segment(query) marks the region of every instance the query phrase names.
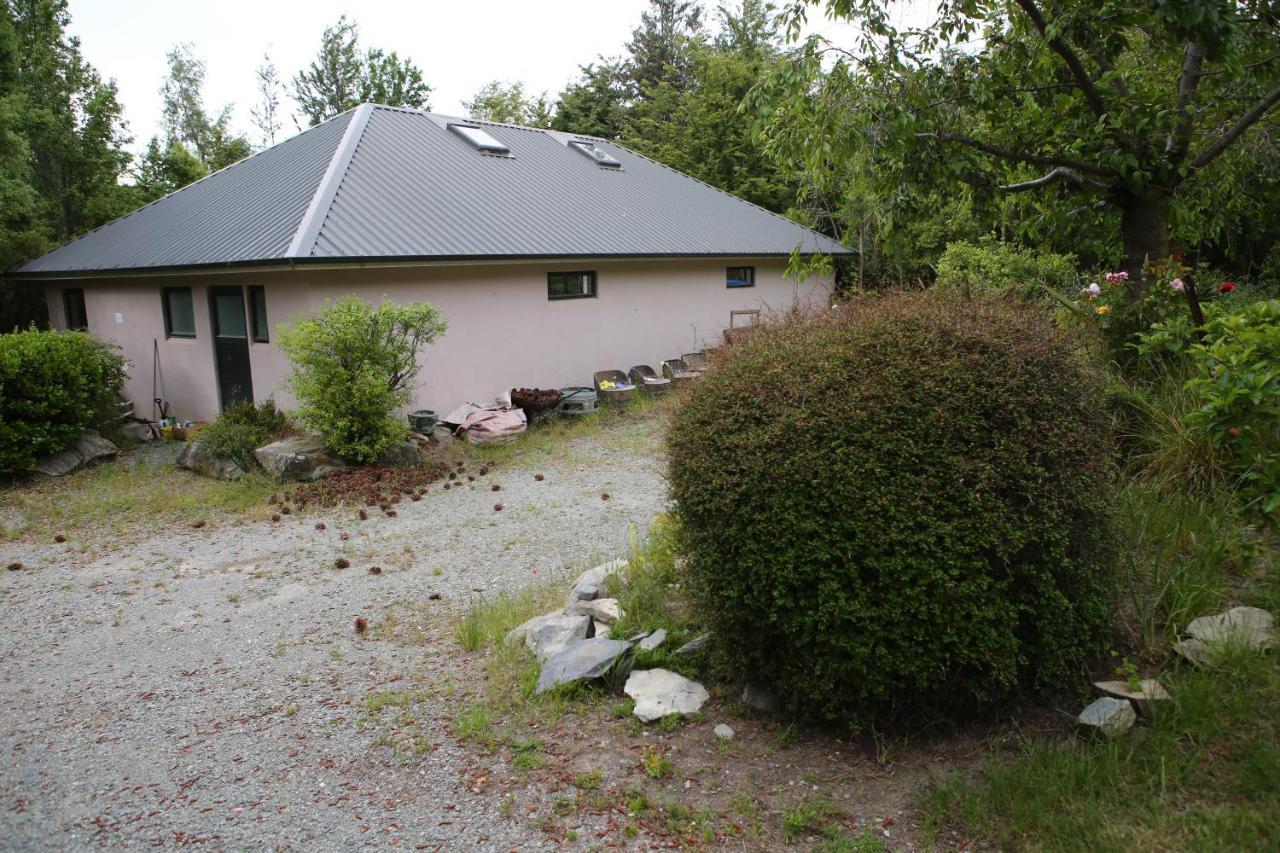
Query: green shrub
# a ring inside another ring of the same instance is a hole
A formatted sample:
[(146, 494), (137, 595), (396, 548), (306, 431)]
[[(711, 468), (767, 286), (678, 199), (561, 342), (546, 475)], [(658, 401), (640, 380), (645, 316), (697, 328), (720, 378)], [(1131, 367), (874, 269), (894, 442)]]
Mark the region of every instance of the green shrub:
[(10, 475), (31, 471), (38, 457), (71, 447), (87, 427), (105, 425), (111, 421), (124, 378), (124, 360), (115, 348), (81, 332), (29, 330), (0, 335), (0, 473)]
[(1065, 333), (1052, 327), (1034, 307), (1008, 300), (949, 300), (928, 292), (855, 302), (839, 313), (768, 327), (726, 351), (675, 412), (669, 438), (670, 479), (689, 563), (691, 593), (718, 636), (728, 670), (743, 679), (772, 681), (799, 712), (856, 721), (937, 712), (1006, 695), (1017, 686), (1055, 684), (1106, 643), (1114, 588), (1114, 454), (1101, 378)]
[(1044, 284), (1064, 293), (1074, 293), (1078, 279), (1076, 260), (1073, 256), (1034, 251), (1013, 243), (1001, 242), (986, 236), (977, 243), (955, 242), (948, 244), (938, 263), (938, 273), (935, 286), (950, 293), (967, 295), (1012, 293), (1025, 298), (1045, 298)]
[(287, 416), (278, 411), (273, 400), (267, 400), (257, 405), (251, 402), (242, 402), (229, 407), (215, 420), (198, 432), (198, 439), (202, 448), (212, 455), (234, 461), (246, 472), (257, 466), (254, 450), (281, 437), (290, 427)]
[(1234, 312), (1217, 314), (1205, 327), (1203, 340), (1189, 348), (1197, 372), (1186, 385), (1199, 404), (1182, 418), (1187, 425), (1207, 436), (1214, 446), (1228, 453), (1227, 466), (1241, 478), (1243, 496), (1247, 504), (1274, 522), (1280, 507), (1280, 299), (1256, 302)]
[(427, 302), (402, 305), (385, 299), (377, 308), (353, 295), (326, 305), (313, 316), (302, 318), (281, 335), (281, 346), (295, 366), (287, 385), (301, 403), (297, 418), (322, 434), (328, 447), (339, 455), (360, 462), (373, 462), (407, 433), (407, 425), (395, 417), (396, 410), (409, 402), (418, 368), (417, 358), (419, 351), (446, 330), (445, 318)]

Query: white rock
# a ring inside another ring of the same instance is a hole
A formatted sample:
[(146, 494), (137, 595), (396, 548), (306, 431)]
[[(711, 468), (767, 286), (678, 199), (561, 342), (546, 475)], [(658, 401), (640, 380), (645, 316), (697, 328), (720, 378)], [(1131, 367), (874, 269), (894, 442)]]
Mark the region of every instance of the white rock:
[(666, 629), (659, 628), (651, 634), (643, 639), (638, 644), (639, 648), (645, 650), (653, 650), (659, 647), (665, 641), (667, 634)]
[(506, 640), (509, 644), (523, 643), (535, 656), (539, 661), (545, 661), (575, 642), (585, 639), (591, 621), (589, 616), (555, 611), (531, 619), (514, 629), (507, 635)]
[(713, 730), (713, 733), (717, 739), (724, 741), (731, 741), (735, 738), (736, 734), (732, 728), (726, 724), (721, 723), (716, 725)]
[(663, 669), (632, 671), (625, 685), (624, 692), (635, 700), (634, 715), (645, 722), (660, 719), (672, 714), (691, 714), (697, 712), (709, 698), (707, 690), (700, 684), (673, 672)]
[(593, 620), (593, 635), (596, 637), (608, 638), (611, 634), (611, 630), (609, 625), (598, 620)]
[(1209, 646), (1233, 643), (1255, 648), (1268, 648), (1275, 642), (1274, 617), (1268, 611), (1253, 607), (1237, 607), (1223, 613), (1195, 618), (1187, 626), (1186, 633)]
[(1078, 724), (1083, 728), (1100, 733), (1107, 738), (1115, 738), (1127, 732), (1136, 723), (1136, 713), (1130, 702), (1112, 697), (1104, 697), (1098, 699), (1085, 708), (1077, 718)]
[(575, 581), (569, 597), (569, 604), (582, 600), (592, 600), (600, 597), (606, 593), (606, 579), (616, 574), (621, 582), (623, 578), (622, 573), (629, 563), (624, 559), (617, 559), (599, 565), (585, 572)]
[(594, 619), (612, 625), (620, 619), (625, 614), (616, 598), (602, 598), (591, 600), (573, 602), (566, 608), (566, 612), (584, 614)]
[(1153, 705), (1167, 703), (1170, 698), (1169, 694), (1159, 682), (1154, 679), (1141, 679), (1136, 690), (1128, 681), (1118, 680), (1095, 682), (1094, 687), (1104, 695), (1131, 702), (1139, 713), (1148, 717), (1152, 716)]

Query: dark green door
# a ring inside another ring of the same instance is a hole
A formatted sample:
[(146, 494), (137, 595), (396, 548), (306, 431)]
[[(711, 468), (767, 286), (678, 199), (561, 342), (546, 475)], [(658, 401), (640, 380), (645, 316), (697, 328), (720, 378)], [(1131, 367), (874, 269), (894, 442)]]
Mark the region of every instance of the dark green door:
[(221, 408), (225, 409), (239, 402), (252, 401), (253, 397), (249, 352), (249, 343), (243, 289), (239, 287), (210, 287), (210, 313), (220, 394)]

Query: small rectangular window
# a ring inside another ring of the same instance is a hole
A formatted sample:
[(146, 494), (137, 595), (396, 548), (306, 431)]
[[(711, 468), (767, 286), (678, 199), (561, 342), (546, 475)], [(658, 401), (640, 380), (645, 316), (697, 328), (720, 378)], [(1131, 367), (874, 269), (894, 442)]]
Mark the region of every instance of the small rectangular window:
[(87, 316), (83, 289), (63, 289), (63, 296), (67, 330), (83, 331), (88, 329)]
[(726, 272), (726, 286), (730, 288), (747, 287), (752, 287), (755, 283), (755, 268), (750, 266), (743, 267), (727, 267)]
[(475, 147), (483, 152), (506, 155), (510, 153), (509, 147), (497, 139), (485, 130), (477, 126), (452, 123), (448, 125), (449, 129), (468, 141)]
[(552, 300), (579, 298), (590, 298), (596, 296), (596, 271), (576, 271), (574, 272), (554, 272), (548, 273), (548, 298)]
[(253, 342), (269, 343), (269, 326), (268, 322), (264, 287), (260, 286), (249, 286), (250, 308), (252, 323)]
[(573, 140), (568, 143), (572, 148), (603, 167), (616, 169), (621, 167), (621, 162), (614, 157), (601, 147), (590, 140)]
[(195, 338), (196, 334), (191, 288), (163, 288), (162, 295), (166, 337), (182, 337)]

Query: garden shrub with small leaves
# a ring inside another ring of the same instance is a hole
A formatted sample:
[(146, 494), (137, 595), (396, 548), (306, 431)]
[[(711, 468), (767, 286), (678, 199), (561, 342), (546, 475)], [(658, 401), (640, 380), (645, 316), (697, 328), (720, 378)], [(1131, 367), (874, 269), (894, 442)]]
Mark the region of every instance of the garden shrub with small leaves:
[(40, 456), (58, 452), (74, 444), (87, 427), (110, 425), (124, 378), (124, 361), (117, 348), (81, 332), (31, 329), (0, 335), (0, 474), (11, 475), (31, 471)]
[(1046, 298), (1045, 285), (1064, 292), (1072, 292), (1078, 279), (1077, 262), (1073, 256), (1032, 250), (1016, 244), (985, 237), (978, 242), (950, 242), (938, 262), (935, 286), (954, 295), (1013, 294), (1023, 298), (1042, 299)]
[(685, 550), (690, 594), (718, 638), (722, 662), (736, 678), (772, 683), (798, 713), (856, 724), (939, 715), (1006, 696), (1020, 687), (1061, 684), (1107, 644), (1114, 597), (1114, 450), (1101, 376), (1067, 332), (1057, 329), (1036, 308), (1008, 299), (956, 300), (930, 291), (857, 300), (835, 313), (768, 326), (721, 354), (675, 412), (669, 436), (670, 481)]

